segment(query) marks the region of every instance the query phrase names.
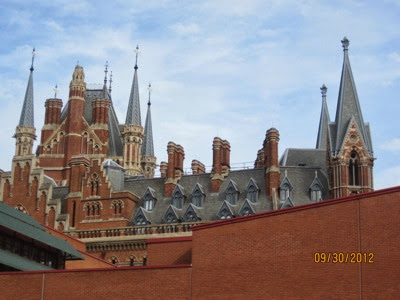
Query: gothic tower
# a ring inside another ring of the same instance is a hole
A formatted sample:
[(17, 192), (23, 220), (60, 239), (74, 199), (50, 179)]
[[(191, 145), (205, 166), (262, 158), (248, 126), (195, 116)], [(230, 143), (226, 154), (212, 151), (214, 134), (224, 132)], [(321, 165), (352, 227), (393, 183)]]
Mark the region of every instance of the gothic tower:
[(342, 41), (344, 56), (335, 121), (330, 123), (329, 115), (326, 103), (326, 86), (321, 87), (322, 95), (322, 106), (320, 124), (317, 142), (317, 149), (321, 149), (326, 148), (328, 152), (328, 166), (330, 190), (333, 198), (343, 197), (352, 194), (367, 192), (373, 190), (373, 165), (374, 159), (369, 124), (364, 122), (348, 55), (349, 41), (345, 36)]
[(142, 146), (142, 156), (141, 161), (143, 173), (146, 178), (153, 178), (154, 176), (156, 165), (156, 158), (154, 155), (153, 137), (152, 130), (151, 107), (151, 102), (150, 98), (151, 92), (151, 85), (150, 83), (148, 88), (149, 92), (149, 95), (147, 113), (145, 123), (144, 134), (144, 138)]
[(136, 47), (136, 59), (134, 75), (131, 90), (125, 124), (122, 133), (124, 144), (123, 154), (124, 164), (123, 166), (127, 175), (136, 176), (142, 174), (141, 165), (141, 152), (143, 137), (143, 128), (141, 124), (140, 104), (137, 73), (138, 67), (137, 63), (138, 53), (138, 47)]
[(35, 49), (33, 49), (32, 56), (32, 61), (30, 69), (30, 73), (29, 77), (22, 110), (18, 126), (17, 125), (14, 137), (16, 139), (16, 143), (15, 156), (27, 156), (32, 155), (33, 144), (36, 137), (36, 130), (34, 126), (34, 113), (33, 90), (33, 74), (34, 68), (33, 66), (35, 53)]

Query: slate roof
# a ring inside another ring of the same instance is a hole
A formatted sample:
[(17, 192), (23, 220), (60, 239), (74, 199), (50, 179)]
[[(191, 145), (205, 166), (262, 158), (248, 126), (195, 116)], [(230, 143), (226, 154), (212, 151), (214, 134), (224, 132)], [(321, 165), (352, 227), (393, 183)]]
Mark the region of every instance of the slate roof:
[[(202, 221), (209, 221), (218, 220), (217, 215), (225, 199), (225, 191), (231, 180), (235, 182), (239, 193), (238, 201), (236, 205), (231, 205), (237, 215), (246, 198), (247, 192), (247, 185), (252, 177), (260, 189), (260, 192), (257, 203), (252, 203), (252, 208), (257, 212), (271, 210), (272, 206), (271, 202), (267, 196), (266, 191), (264, 175), (264, 169), (246, 169), (248, 170), (231, 171), (222, 183), (219, 193), (211, 193), (211, 181), (210, 174), (185, 175), (181, 179), (178, 184), (184, 188), (186, 197), (182, 209), (177, 211), (183, 216), (190, 204), (192, 199), (191, 195), (197, 183), (201, 185), (205, 195), (203, 208), (196, 207), (196, 213), (201, 216)], [(164, 186), (165, 178), (155, 178), (153, 179), (129, 179), (125, 181), (125, 189), (130, 191), (142, 198), (147, 188), (152, 188), (157, 199), (156, 203), (152, 211), (146, 213), (152, 224), (158, 224), (163, 223), (163, 218), (171, 203), (171, 197), (164, 197)], [(138, 206), (144, 206), (143, 199), (139, 199)]]
[(305, 149), (293, 148), (289, 148), (285, 150), (285, 151), (279, 162), (282, 167), (288, 166), (293, 167), (299, 167), (297, 166), (305, 167), (322, 168), (323, 170), (327, 170), (326, 159), (326, 150), (322, 149)]
[(361, 132), (361, 134), (369, 153), (373, 153), (372, 145), (370, 137), (367, 133), (365, 128), (366, 124), (364, 123), (356, 88), (353, 76), (348, 55), (349, 40), (345, 37), (342, 41), (344, 55), (342, 71), (339, 91), (336, 114), (335, 120), (336, 126), (336, 139), (332, 140), (333, 148), (336, 152), (340, 151), (347, 128), (352, 117), (354, 118)]
[(19, 126), (26, 127), (34, 127), (34, 109), (33, 90), (33, 64), (30, 70), (30, 73), (27, 86), (22, 109), (19, 122)]

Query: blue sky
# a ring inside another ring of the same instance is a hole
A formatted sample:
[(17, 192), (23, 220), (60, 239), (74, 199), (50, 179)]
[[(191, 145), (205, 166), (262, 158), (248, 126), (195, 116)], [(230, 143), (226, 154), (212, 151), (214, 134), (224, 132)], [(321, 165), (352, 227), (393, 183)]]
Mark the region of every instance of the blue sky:
[(28, 78), (32, 46), (36, 47), (34, 79), (35, 123), (39, 137), (44, 117), (44, 101), (53, 96), (53, 86), (58, 83), (59, 95), (65, 103), (68, 99), (68, 85), (77, 60), (84, 67), (87, 83), (102, 83), (105, 60), (113, 72), (113, 100), (120, 122), (124, 122), (133, 74), (134, 49), (139, 43), (139, 81), (143, 123), (146, 115), (147, 85), (153, 83), (152, 110), (155, 151), (159, 162), (167, 159), (166, 144), (171, 140), (182, 145), (186, 152), (185, 166), (189, 167), (192, 159), (197, 159), (210, 166), (212, 162), (211, 140), (217, 135), (231, 142), (231, 163), (253, 162), (262, 143), (267, 129), (274, 126), (281, 132), (280, 155), (286, 147), (303, 148), (315, 147), (321, 104), (320, 85), (325, 84), (328, 88), (328, 103), (331, 119), (335, 116), (343, 54), (340, 40), (346, 35), (350, 41), (350, 59), (365, 122), (371, 123), (375, 160), (375, 188), (382, 188), (400, 184), (400, 132), (398, 122), (400, 107), (398, 92), (400, 83), (400, 35), (399, 26), (400, 0), (366, 1), (287, 1), (283, 0), (157, 1), (70, 1), (66, 0), (38, 1), (4, 1), (0, 2), (0, 82), (1, 124), (0, 169), (9, 170), (14, 152), (13, 134), (18, 121)]

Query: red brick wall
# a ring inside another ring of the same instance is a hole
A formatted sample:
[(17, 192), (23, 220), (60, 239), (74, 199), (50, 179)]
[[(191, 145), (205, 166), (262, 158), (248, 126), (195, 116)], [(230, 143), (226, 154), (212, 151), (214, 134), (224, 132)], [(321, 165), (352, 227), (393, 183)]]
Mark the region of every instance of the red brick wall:
[(158, 265), (168, 265), (189, 264), (191, 263), (192, 243), (191, 237), (186, 237), (182, 238), (165, 238), (151, 239), (147, 240), (147, 265), (151, 266)]
[[(204, 299), (204, 287), (207, 287), (207, 299), (276, 299), (304, 297), (306, 299), (357, 299), (361, 297), (368, 299), (395, 299), (400, 293), (400, 250), (400, 240), (398, 234), (400, 226), (400, 187), (383, 192), (337, 200), (298, 208), (250, 217), (242, 222), (222, 222), (223, 226), (207, 225), (201, 226), (193, 231), (193, 256), (192, 293), (193, 299)], [(314, 252), (374, 252), (374, 264), (345, 263), (314, 263)]]
[[(111, 270), (100, 270), (48, 272), (13, 274), (0, 274), (0, 279), (1, 293), (0, 298), (5, 299), (41, 299), (41, 294), (42, 286), (44, 286), (44, 299), (161, 299), (188, 299), (190, 296), (190, 277), (191, 269), (188, 265), (177, 267), (160, 267), (156, 268), (148, 267), (122, 268)], [(20, 288), (22, 282), (25, 288)]]

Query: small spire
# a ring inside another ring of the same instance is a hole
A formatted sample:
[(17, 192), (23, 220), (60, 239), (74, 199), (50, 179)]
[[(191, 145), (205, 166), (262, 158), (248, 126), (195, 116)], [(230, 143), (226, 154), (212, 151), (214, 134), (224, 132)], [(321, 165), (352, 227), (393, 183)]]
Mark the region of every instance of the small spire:
[(343, 51), (347, 51), (349, 46), (349, 39), (348, 41), (347, 37), (344, 37), (341, 41), (343, 49), (345, 50)]
[(135, 70), (139, 69), (138, 68), (137, 61), (138, 63), (138, 56), (140, 52), (139, 51), (139, 47), (138, 44), (135, 50), (136, 57), (135, 66)]
[(30, 73), (26, 90), (22, 109), (19, 122), (19, 126), (25, 127), (29, 127), (34, 128), (34, 109), (33, 88), (33, 72), (34, 68), (33, 66), (35, 54), (35, 48), (33, 48), (32, 55), (32, 60), (30, 69)]
[(321, 93), (323, 98), (326, 98), (327, 92), (327, 88), (324, 83), (321, 88), (320, 87)]
[(112, 71), (110, 72), (109, 87), (109, 94), (111, 94), (112, 88), (112, 81), (113, 83), (112, 78)]
[(53, 89), (54, 93), (54, 99), (57, 99), (57, 95), (58, 89), (57, 83)]
[(35, 48), (34, 46), (32, 53), (32, 60), (30, 70), (32, 73), (34, 70), (33, 64), (34, 62), (35, 52)]
[(139, 51), (139, 47), (137, 46), (135, 51), (136, 55), (136, 60), (134, 74), (129, 101), (126, 119), (125, 124), (128, 125), (141, 125), (140, 105), (139, 92), (138, 80), (137, 69), (138, 69), (137, 62)]
[(151, 99), (150, 95), (151, 97), (152, 88), (151, 87), (151, 83), (149, 83), (148, 88), (149, 93), (148, 102), (148, 106), (152, 105), (151, 104), (150, 97)]
[(105, 73), (104, 81), (104, 85), (108, 84), (107, 83), (107, 79), (108, 67), (108, 61), (106, 61), (104, 73)]

